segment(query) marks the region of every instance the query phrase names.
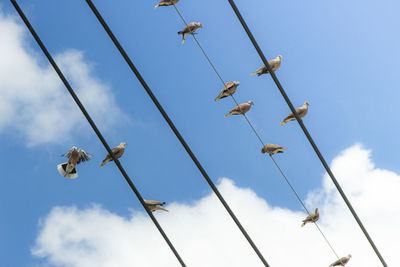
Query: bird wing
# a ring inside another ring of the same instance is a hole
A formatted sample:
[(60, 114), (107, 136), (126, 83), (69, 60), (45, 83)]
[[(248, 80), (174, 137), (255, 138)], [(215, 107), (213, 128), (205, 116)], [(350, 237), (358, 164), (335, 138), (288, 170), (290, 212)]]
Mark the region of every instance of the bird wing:
[(60, 156), (70, 158), (71, 154), (74, 149), (72, 147), (69, 151), (62, 155)]
[(79, 154), (78, 163), (77, 161), (78, 165), (80, 162), (84, 162), (90, 160), (90, 159), (92, 156), (88, 153), (82, 149), (79, 149)]
[(164, 203), (159, 201), (151, 200), (144, 200), (144, 202), (148, 205), (163, 205)]

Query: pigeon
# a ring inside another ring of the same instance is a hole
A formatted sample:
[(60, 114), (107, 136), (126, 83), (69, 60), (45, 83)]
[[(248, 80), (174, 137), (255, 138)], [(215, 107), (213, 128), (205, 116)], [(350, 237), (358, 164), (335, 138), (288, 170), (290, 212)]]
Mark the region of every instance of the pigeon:
[(250, 102), (240, 104), (233, 109), (227, 114), (224, 116), (227, 117), (231, 115), (239, 115), (247, 113), (250, 109), (253, 104), (254, 106), (254, 103), (252, 101), (248, 101)]
[(237, 81), (229, 81), (231, 82), (227, 82), (223, 88), (220, 93), (215, 99), (215, 101), (219, 101), (218, 100), (229, 96), (234, 94), (236, 90), (240, 83)]
[(329, 266), (329, 267), (338, 266), (345, 266), (349, 261), (352, 256), (350, 254), (346, 257), (343, 257), (336, 261), (330, 265)]
[(167, 212), (168, 212), (168, 210), (162, 207), (162, 206), (166, 204), (166, 202), (161, 202), (153, 200), (144, 200), (145, 203), (149, 209), (153, 212), (157, 210), (163, 210)]
[(84, 149), (80, 149), (78, 150), (74, 145), (68, 152), (63, 155), (69, 159), (68, 162), (57, 165), (57, 168), (60, 174), (65, 177), (70, 179), (74, 179), (78, 177), (78, 175), (76, 169), (76, 165), (82, 162), (87, 161), (91, 158), (91, 155), (83, 150)]
[[(281, 63), (282, 56), (279, 55), (274, 59), (268, 61), (268, 63), (273, 71), (275, 71), (280, 67)], [(267, 74), (269, 72), (264, 64), (261, 68), (260, 68), (255, 72), (250, 75), (254, 75), (257, 74), (259, 76), (263, 74)]]
[[(126, 144), (125, 142), (121, 142), (120, 145), (117, 146), (112, 149), (112, 151), (117, 159), (121, 157), (124, 153)], [(113, 161), (113, 160), (109, 153), (103, 161), (101, 165), (102, 166), (103, 166), (108, 162)]]
[(303, 227), (308, 223), (312, 222), (314, 223), (319, 220), (319, 215), (318, 208), (316, 208), (314, 213), (309, 214), (303, 221), (303, 224), (300, 226)]
[(188, 24), (187, 24), (185, 28), (181, 31), (178, 32), (178, 34), (182, 34), (183, 35), (182, 44), (184, 43), (185, 39), (188, 34), (195, 34), (195, 32), (198, 28), (202, 28), (202, 24), (199, 22), (192, 22)]
[[(296, 109), (296, 111), (301, 119), (302, 118), (308, 113), (308, 106), (311, 105), (307, 102), (305, 102), (301, 107)], [(290, 121), (296, 120), (296, 119), (293, 113), (292, 113), (284, 119), (280, 124), (281, 126), (285, 124)]]
[(271, 155), (278, 153), (283, 153), (282, 149), (283, 150), (288, 150), (285, 147), (274, 144), (265, 144), (261, 151), (263, 153), (269, 153)]
[(180, 1), (178, 0), (160, 0), (160, 2), (154, 7), (157, 8), (160, 6), (169, 6), (174, 5)]

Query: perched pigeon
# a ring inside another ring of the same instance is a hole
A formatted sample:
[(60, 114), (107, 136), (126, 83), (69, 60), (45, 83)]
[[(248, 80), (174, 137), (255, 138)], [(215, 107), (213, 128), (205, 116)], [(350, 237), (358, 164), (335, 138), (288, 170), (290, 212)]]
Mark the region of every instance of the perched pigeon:
[[(112, 149), (112, 151), (117, 159), (121, 157), (124, 153), (126, 144), (125, 142), (121, 142), (120, 145), (117, 146)], [(103, 166), (108, 162), (113, 161), (113, 160), (109, 153), (103, 161), (101, 165), (102, 166)]]
[(192, 22), (188, 24), (187, 24), (185, 28), (181, 31), (178, 32), (178, 34), (182, 34), (183, 35), (182, 44), (184, 43), (185, 39), (188, 34), (194, 34), (195, 32), (198, 28), (202, 28), (202, 24), (199, 22)]
[(161, 202), (153, 200), (144, 200), (145, 203), (149, 209), (153, 212), (157, 210), (163, 210), (167, 212), (168, 212), (168, 210), (162, 207), (162, 206), (166, 204), (166, 202)]
[[(279, 55), (274, 59), (268, 61), (268, 63), (272, 69), (274, 71), (275, 71), (280, 67), (281, 63), (282, 56)], [(250, 75), (254, 75), (257, 74), (259, 76), (263, 74), (267, 74), (269, 72), (264, 64), (261, 68), (260, 68), (255, 72)]]
[(231, 115), (239, 115), (244, 114), (249, 111), (252, 105), (254, 105), (255, 104), (251, 101), (247, 102), (249, 103), (244, 103), (240, 104), (233, 109), (227, 114), (224, 116), (227, 117)]
[(352, 256), (349, 254), (347, 257), (343, 257), (331, 264), (329, 267), (338, 266), (345, 266), (349, 261)]
[(231, 82), (227, 82), (223, 88), (220, 93), (215, 99), (215, 101), (219, 101), (218, 100), (229, 96), (234, 94), (236, 90), (240, 83), (237, 81), (229, 81)]
[(311, 222), (315, 223), (319, 219), (319, 215), (318, 208), (316, 208), (314, 213), (309, 214), (303, 221), (303, 224), (300, 226), (303, 227), (308, 223), (312, 223)]
[(178, 0), (160, 0), (159, 4), (158, 4), (154, 7), (157, 8), (160, 6), (169, 6), (174, 5), (180, 1)]
[(288, 150), (285, 147), (274, 144), (265, 144), (261, 151), (263, 153), (269, 153), (271, 155), (278, 153), (283, 153), (282, 149), (283, 150)]
[(61, 175), (67, 178), (73, 179), (78, 177), (76, 169), (76, 165), (82, 162), (87, 161), (91, 158), (91, 155), (82, 149), (77, 150), (77, 149), (74, 145), (68, 152), (63, 155), (69, 159), (68, 162), (57, 165), (58, 170)]
[[(296, 111), (301, 119), (302, 118), (308, 113), (308, 108), (309, 104), (310, 103), (306, 102), (301, 107), (296, 109)], [(280, 124), (281, 126), (290, 121), (296, 120), (296, 119), (293, 113), (292, 113), (284, 119)]]

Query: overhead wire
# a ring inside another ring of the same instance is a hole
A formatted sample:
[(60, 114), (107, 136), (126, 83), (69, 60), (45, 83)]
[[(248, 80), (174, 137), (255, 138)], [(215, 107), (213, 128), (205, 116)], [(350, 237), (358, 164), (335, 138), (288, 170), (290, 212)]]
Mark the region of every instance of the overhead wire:
[[(271, 154), (270, 157), (282, 176), (293, 192), (300, 203), (308, 214), (309, 215), (311, 214), (298, 194), (287, 177), (286, 176)], [(213, 63), (208, 55), (194, 34), (191, 34), (198, 46), (201, 50), (208, 62), (222, 83), (225, 86), (225, 82)], [(253, 125), (246, 115), (247, 114), (241, 114), (245, 119), (249, 125), (255, 135), (262, 145), (263, 147), (265, 144)], [(325, 240), (329, 247), (338, 259), (340, 258), (335, 250), (329, 241), (316, 222), (314, 222), (316, 227)], [(185, 25), (188, 25), (182, 14), (174, 3), (174, 8)], [(239, 104), (233, 94), (230, 95), (238, 107)]]
[(19, 15), (31, 33), (35, 40), (62, 81), (70, 94), (78, 106), (85, 117), (107, 151), (117, 166), (119, 170), (142, 205), (153, 222), (168, 245), (178, 260), (182, 267), (187, 267), (175, 248), (164, 231), (159, 223), (145, 203), (140, 193), (137, 189), (117, 158), (115, 156), (110, 147), (101, 133), (85, 108), (62, 72), (47, 49), (23, 12), (16, 1), (17, 0), (10, 0)]
[(180, 142), (207, 182), (235, 223), (261, 261), (265, 265), (263, 266), (269, 267), (269, 265), (264, 257), (257, 247), (227, 203), (218, 189), (192, 151), (160, 103), (135, 66), (130, 58), (125, 51), (122, 46), (109, 27), (91, 0), (86, 0), (86, 2), (112, 41), (122, 56), (125, 60), (127, 64), (135, 75), (165, 120)]
[(270, 74), (276, 85), (283, 97), (307, 138), (332, 181), (346, 204), (360, 228), (372, 247), (383, 266), (388, 267), (383, 257), (370, 236), (347, 197), (330, 168), (311, 136), (290, 100), (278, 79), (265, 57), (262, 51), (246, 23), (235, 3), (233, 0), (228, 0), (228, 1), (253, 45)]

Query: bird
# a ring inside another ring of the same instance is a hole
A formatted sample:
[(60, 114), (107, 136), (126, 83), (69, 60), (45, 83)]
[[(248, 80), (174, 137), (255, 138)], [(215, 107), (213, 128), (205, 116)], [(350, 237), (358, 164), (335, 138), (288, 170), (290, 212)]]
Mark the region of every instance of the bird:
[(338, 266), (345, 266), (349, 261), (352, 256), (350, 254), (346, 257), (343, 257), (339, 259), (330, 265), (329, 266), (329, 267)]
[[(280, 68), (282, 56), (280, 55), (278, 55), (275, 59), (269, 60), (268, 63), (272, 70), (275, 71)], [(264, 65), (255, 72), (250, 75), (254, 75), (257, 74), (259, 76), (263, 74), (265, 74), (269, 73), (269, 72), (266, 66)]]
[(248, 101), (250, 102), (240, 104), (233, 109), (227, 114), (224, 116), (227, 117), (231, 115), (238, 115), (247, 113), (250, 109), (252, 105), (254, 105), (253, 101)]
[[(296, 111), (300, 118), (302, 118), (307, 115), (308, 111), (308, 107), (310, 104), (306, 101), (302, 106), (296, 109)], [(290, 121), (296, 120), (296, 119), (293, 113), (292, 113), (286, 117), (280, 124), (281, 127), (283, 125)]]
[[(126, 144), (125, 142), (121, 142), (120, 145), (117, 146), (112, 149), (112, 151), (116, 159), (120, 158), (124, 153)], [(113, 158), (112, 158), (109, 153), (103, 161), (101, 165), (102, 166), (103, 166), (108, 162), (113, 161)]]
[(160, 6), (169, 6), (177, 4), (180, 1), (178, 0), (160, 0), (160, 2), (154, 7), (157, 8)]
[(144, 200), (145, 203), (149, 209), (153, 212), (157, 210), (163, 210), (167, 212), (168, 212), (168, 210), (162, 207), (162, 206), (166, 204), (166, 202), (161, 202), (153, 200)]
[(236, 90), (240, 83), (237, 81), (229, 81), (231, 82), (227, 82), (223, 88), (220, 93), (215, 99), (215, 101), (219, 101), (218, 100), (229, 96), (234, 94)]
[(304, 227), (307, 223), (314, 222), (314, 224), (317, 220), (318, 222), (319, 216), (318, 207), (317, 209), (316, 207), (315, 212), (314, 212), (308, 215), (302, 222), (303, 222), (301, 226), (302, 227)]
[(188, 24), (187, 24), (183, 30), (178, 32), (178, 36), (180, 34), (182, 34), (183, 39), (182, 40), (182, 44), (184, 43), (185, 39), (188, 34), (195, 34), (195, 32), (198, 28), (202, 28), (202, 24), (199, 22), (192, 22)]
[(269, 153), (271, 155), (278, 153), (283, 153), (282, 149), (283, 150), (288, 150), (285, 147), (274, 144), (265, 144), (261, 151), (264, 155), (264, 153)]
[(83, 150), (84, 149), (77, 149), (77, 147), (73, 146), (68, 152), (62, 155), (63, 157), (67, 157), (69, 159), (68, 162), (57, 165), (57, 168), (60, 174), (65, 177), (70, 179), (74, 179), (78, 177), (78, 175), (76, 169), (76, 165), (82, 162), (88, 161), (91, 157), (91, 155)]

